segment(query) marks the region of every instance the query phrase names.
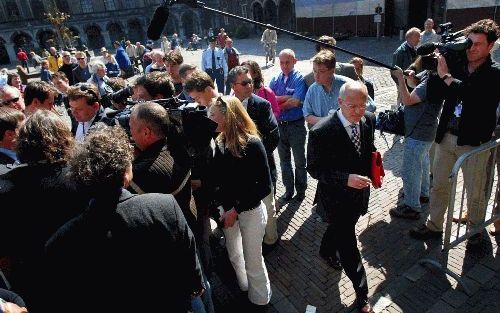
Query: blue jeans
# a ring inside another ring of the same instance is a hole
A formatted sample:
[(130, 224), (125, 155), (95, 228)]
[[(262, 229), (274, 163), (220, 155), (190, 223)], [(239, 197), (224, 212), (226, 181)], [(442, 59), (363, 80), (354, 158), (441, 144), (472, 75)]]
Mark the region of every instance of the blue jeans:
[[(305, 154), (306, 128), (303, 118), (296, 121), (288, 122), (279, 122), (279, 132), (280, 138), (278, 146), (278, 152), (280, 159), (283, 183), (287, 192), (293, 194), (295, 185), (296, 193), (304, 193), (307, 187), (306, 159)], [(295, 182), (294, 179), (294, 174), (291, 162), (291, 152), (293, 153), (295, 168)]]
[(430, 169), (429, 152), (432, 142), (423, 141), (417, 140), (407, 137), (404, 143), (404, 151), (402, 173), (404, 196), (404, 201), (406, 205), (418, 211), (421, 211), (420, 196), (429, 197), (430, 179), (429, 181)]
[(215, 312), (213, 303), (212, 298), (212, 292), (211, 287), (209, 282), (206, 278), (204, 274), (203, 276), (205, 288), (205, 292), (200, 296), (193, 298), (191, 302), (191, 312), (196, 313), (213, 313)]

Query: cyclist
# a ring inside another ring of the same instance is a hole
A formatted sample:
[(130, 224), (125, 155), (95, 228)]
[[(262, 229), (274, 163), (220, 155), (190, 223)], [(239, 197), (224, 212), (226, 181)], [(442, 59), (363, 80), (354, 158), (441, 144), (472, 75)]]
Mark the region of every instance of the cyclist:
[(261, 43), (264, 44), (264, 47), (266, 55), (266, 67), (268, 63), (268, 61), (271, 61), (274, 66), (276, 52), (277, 36), (276, 31), (271, 29), (268, 26), (264, 31), (261, 38)]

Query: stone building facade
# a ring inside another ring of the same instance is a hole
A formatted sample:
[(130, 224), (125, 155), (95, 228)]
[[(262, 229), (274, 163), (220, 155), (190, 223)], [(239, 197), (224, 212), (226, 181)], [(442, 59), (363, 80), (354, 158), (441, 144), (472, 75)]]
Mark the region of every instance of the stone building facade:
[[(0, 64), (7, 64), (16, 60), (15, 54), (19, 48), (40, 50), (57, 44), (58, 36), (53, 26), (45, 18), (44, 13), (53, 12), (56, 8), (61, 12), (69, 13), (71, 16), (65, 24), (77, 38), (72, 44), (77, 47), (84, 43), (90, 50), (97, 50), (104, 46), (110, 48), (114, 40), (119, 40), (124, 37), (134, 41), (146, 42), (146, 31), (153, 12), (163, 0), (0, 0)], [(184, 5), (176, 5), (171, 8), (169, 18), (164, 30), (165, 34), (170, 35), (175, 32), (182, 38), (188, 37), (193, 33), (201, 34), (209, 27), (215, 26), (214, 18), (198, 9), (194, 9)], [(218, 6), (218, 0), (206, 1), (207, 5)]]

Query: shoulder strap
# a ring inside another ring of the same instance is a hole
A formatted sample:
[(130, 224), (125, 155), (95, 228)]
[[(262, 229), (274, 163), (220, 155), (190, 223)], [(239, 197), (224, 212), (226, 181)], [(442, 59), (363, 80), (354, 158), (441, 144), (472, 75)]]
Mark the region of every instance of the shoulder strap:
[[(178, 187), (177, 189), (170, 193), (171, 195), (176, 196), (185, 186), (191, 175), (191, 170), (189, 170), (181, 183)], [(133, 181), (130, 182), (130, 187), (138, 194), (144, 194), (145, 192)]]

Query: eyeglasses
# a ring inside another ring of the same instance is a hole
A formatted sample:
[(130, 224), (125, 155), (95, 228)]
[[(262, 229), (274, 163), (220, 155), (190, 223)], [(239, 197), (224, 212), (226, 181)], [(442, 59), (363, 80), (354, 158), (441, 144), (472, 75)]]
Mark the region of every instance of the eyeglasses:
[(84, 60), (86, 58), (81, 57), (79, 58), (76, 59), (78, 60)]
[(71, 57), (69, 55), (64, 55), (63, 58)]
[(10, 105), (11, 103), (15, 103), (19, 101), (20, 97), (17, 97), (7, 100), (2, 101), (2, 105)]
[(241, 82), (236, 82), (233, 84), (238, 84), (244, 87), (250, 84), (253, 84), (253, 81), (251, 80), (244, 80)]
[(216, 106), (217, 104), (220, 108), (220, 112), (222, 113), (226, 113), (227, 111), (227, 103), (223, 100), (221, 96), (219, 96), (216, 101)]
[(366, 110), (366, 104), (360, 106), (358, 105), (349, 104), (345, 104), (346, 108), (350, 110)]

